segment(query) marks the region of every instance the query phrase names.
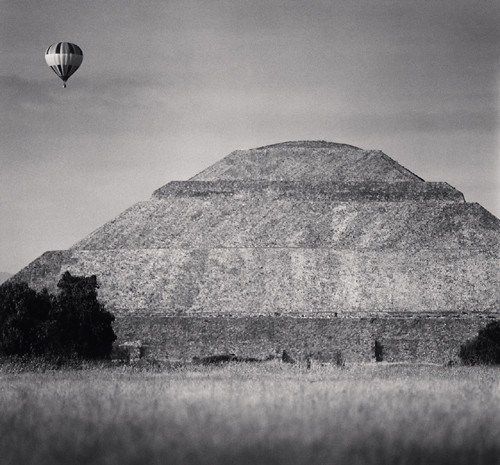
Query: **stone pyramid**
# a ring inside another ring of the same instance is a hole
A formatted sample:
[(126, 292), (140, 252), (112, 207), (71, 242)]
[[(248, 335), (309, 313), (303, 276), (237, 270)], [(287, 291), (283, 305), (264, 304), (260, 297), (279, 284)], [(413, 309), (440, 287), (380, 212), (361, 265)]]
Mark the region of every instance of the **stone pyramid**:
[(306, 355), (328, 360), (340, 351), (350, 360), (434, 360), (454, 357), (459, 346), (490, 318), (498, 317), (500, 294), (499, 260), (500, 220), (476, 203), (466, 203), (463, 194), (444, 182), (430, 184), (379, 151), (365, 150), (348, 145), (321, 141), (298, 141), (234, 152), (187, 181), (171, 182), (155, 191), (150, 200), (139, 202), (67, 250), (47, 252), (18, 273), (13, 279), (26, 281), (33, 287), (54, 289), (61, 274), (67, 270), (76, 275), (96, 274), (100, 284), (99, 297), (116, 316), (116, 330), (121, 341), (142, 340), (156, 356), (181, 359), (224, 352), (261, 357), (286, 349), (297, 356)]

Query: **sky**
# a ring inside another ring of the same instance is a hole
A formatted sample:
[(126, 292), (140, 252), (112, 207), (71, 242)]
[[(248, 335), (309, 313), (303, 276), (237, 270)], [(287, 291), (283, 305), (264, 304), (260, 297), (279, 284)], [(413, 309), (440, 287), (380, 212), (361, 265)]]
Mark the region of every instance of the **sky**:
[[(445, 181), (463, 192), (468, 202), (477, 202), (500, 218), (500, 128), (498, 110), (500, 103), (500, 2), (496, 0), (107, 0), (0, 0), (0, 271), (15, 273), (47, 250), (64, 250), (138, 201), (148, 200), (154, 190), (173, 180), (186, 180), (233, 151), (293, 140), (326, 140), (382, 151), (427, 181)], [(81, 67), (69, 80), (67, 89), (44, 62), (44, 51), (50, 44), (62, 41), (77, 43), (85, 53)]]

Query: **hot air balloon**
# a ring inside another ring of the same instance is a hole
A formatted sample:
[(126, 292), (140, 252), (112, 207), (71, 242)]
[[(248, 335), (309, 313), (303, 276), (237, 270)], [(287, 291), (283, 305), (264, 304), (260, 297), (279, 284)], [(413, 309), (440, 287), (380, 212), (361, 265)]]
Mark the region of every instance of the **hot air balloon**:
[(83, 59), (83, 54), (81, 48), (75, 44), (64, 42), (59, 42), (48, 47), (45, 53), (45, 59), (48, 66), (62, 79), (64, 88), (66, 88), (66, 82), (70, 76), (74, 74), (81, 64)]

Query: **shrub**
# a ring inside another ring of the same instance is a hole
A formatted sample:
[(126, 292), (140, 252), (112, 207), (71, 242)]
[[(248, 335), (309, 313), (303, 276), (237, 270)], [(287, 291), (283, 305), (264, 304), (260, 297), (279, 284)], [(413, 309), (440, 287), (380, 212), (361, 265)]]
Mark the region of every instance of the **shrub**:
[(51, 295), (45, 290), (38, 292), (28, 287), (27, 283), (8, 283), (0, 288), (0, 354), (12, 356), (33, 357), (94, 359), (108, 358), (111, 353), (112, 345), (116, 337), (112, 328), (114, 317), (97, 299), (97, 281), (95, 276), (87, 277), (72, 276), (69, 272), (65, 272), (58, 283), (59, 294)]
[(459, 357), (465, 365), (487, 364), (486, 365), (500, 364), (500, 320), (495, 321), (491, 322), (484, 328), (479, 331), (478, 335), (473, 339), (468, 341), (460, 347)]
[(335, 362), (338, 367), (345, 367), (345, 358), (340, 350), (337, 350), (335, 353)]

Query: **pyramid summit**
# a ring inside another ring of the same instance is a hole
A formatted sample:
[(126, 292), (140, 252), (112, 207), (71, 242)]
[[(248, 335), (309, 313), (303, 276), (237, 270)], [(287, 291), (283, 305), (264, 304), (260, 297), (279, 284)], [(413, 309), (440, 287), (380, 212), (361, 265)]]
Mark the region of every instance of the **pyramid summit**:
[(357, 182), (376, 181), (388, 182), (403, 181), (423, 181), (380, 151), (366, 151), (350, 145), (321, 141), (299, 141), (281, 143), (248, 150), (239, 150), (232, 153), (217, 163), (192, 178), (193, 181), (211, 181), (234, 180), (305, 181)]
[(100, 284), (99, 297), (116, 316), (116, 331), (121, 341), (142, 340), (155, 356), (180, 359), (224, 353), (263, 358), (282, 349), (297, 356), (307, 353), (328, 361), (341, 351), (348, 360), (447, 360), (455, 357), (459, 346), (490, 319), (498, 317), (500, 221), (478, 204), (465, 202), (463, 194), (445, 182), (428, 183), (380, 151), (365, 150), (349, 145), (320, 141), (298, 141), (233, 152), (187, 181), (173, 181), (156, 190), (149, 200), (137, 203), (67, 250), (47, 252), (13, 277), (39, 289), (46, 286), (53, 291), (62, 272), (69, 271), (75, 275), (97, 275)]

